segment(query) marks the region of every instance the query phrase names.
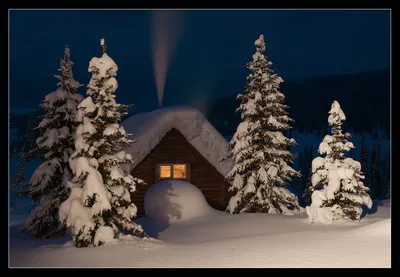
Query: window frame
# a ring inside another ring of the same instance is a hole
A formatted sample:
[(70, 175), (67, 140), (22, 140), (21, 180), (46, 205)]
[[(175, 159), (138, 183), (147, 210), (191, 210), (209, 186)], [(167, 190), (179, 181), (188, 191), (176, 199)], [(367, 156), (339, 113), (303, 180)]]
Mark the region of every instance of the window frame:
[[(156, 175), (156, 179), (157, 181), (168, 180), (190, 180), (190, 164), (186, 163), (159, 163), (158, 165), (157, 163)], [(174, 165), (185, 165), (186, 169), (186, 177), (184, 178), (175, 178), (174, 175)], [(170, 166), (170, 175), (171, 177), (162, 178), (160, 175), (160, 170), (161, 166)]]

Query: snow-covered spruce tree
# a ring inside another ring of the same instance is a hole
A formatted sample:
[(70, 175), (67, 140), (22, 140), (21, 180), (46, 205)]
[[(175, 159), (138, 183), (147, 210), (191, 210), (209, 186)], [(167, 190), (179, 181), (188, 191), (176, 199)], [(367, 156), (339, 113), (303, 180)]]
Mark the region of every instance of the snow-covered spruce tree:
[(12, 211), (14, 211), (16, 210), (18, 201), (20, 196), (19, 193), (21, 193), (24, 189), (25, 184), (26, 186), (25, 179), (25, 174), (24, 157), (23, 153), (20, 153), (20, 157), (18, 165), (18, 172), (14, 180), (12, 185), (14, 189), (16, 189), (20, 192), (16, 195), (15, 195)]
[(382, 173), (380, 157), (380, 139), (378, 138), (373, 151), (372, 157), (371, 180), (371, 184), (373, 199), (377, 199), (381, 197), (382, 191), (383, 190)]
[(342, 132), (342, 123), (346, 118), (338, 102), (334, 101), (329, 112), (328, 122), (331, 127), (331, 131), (332, 135), (326, 135), (319, 146), (318, 152), (326, 157), (318, 157), (313, 160), (312, 165), (312, 188), (311, 205), (306, 207), (306, 211), (308, 215), (310, 222), (318, 222), (328, 224), (340, 218), (349, 219), (355, 221), (359, 221), (362, 211), (362, 205), (372, 208), (372, 201), (368, 193), (369, 189), (363, 185), (364, 176), (361, 170), (361, 164), (353, 159), (343, 157), (355, 146), (348, 140), (351, 134)]
[(25, 132), (24, 137), (24, 142), (22, 146), (22, 148), (19, 154), (19, 167), (18, 172), (13, 182), (13, 187), (16, 188), (20, 188), (22, 187), (25, 180), (25, 168), (24, 164), (27, 156), (28, 151), (30, 151), (35, 147), (33, 141), (33, 133), (32, 131), (33, 127), (33, 123), (32, 116), (30, 113), (28, 116), (28, 125)]
[(77, 135), (75, 143), (75, 151), (70, 158), (70, 165), (75, 176), (69, 184), (71, 191), (70, 197), (60, 207), (60, 220), (65, 221), (67, 226), (71, 227), (74, 245), (78, 247), (99, 246), (122, 235), (127, 234), (142, 236), (147, 236), (140, 225), (136, 224), (132, 219), (136, 216), (137, 208), (131, 201), (130, 193), (135, 191), (137, 185), (143, 185), (143, 181), (123, 172), (120, 165), (133, 163), (131, 155), (120, 150), (125, 146), (133, 142), (123, 128), (118, 123), (123, 115), (127, 113), (128, 105), (117, 104), (115, 100), (115, 94), (118, 84), (115, 78), (118, 66), (105, 52), (104, 40), (101, 39), (103, 53), (101, 58), (93, 57), (88, 67), (92, 75), (87, 91), (88, 97), (80, 104), (77, 118), (81, 123), (77, 129)]
[(310, 145), (310, 152), (309, 149), (307, 146), (305, 146), (303, 152), (303, 159), (300, 163), (300, 171), (302, 176), (301, 177), (303, 184), (304, 188), (306, 187), (307, 181), (310, 175), (310, 168), (312, 160), (311, 147)]
[(27, 126), (24, 134), (22, 137), (22, 141), (21, 139), (17, 139), (18, 143), (17, 146), (16, 151), (22, 153), (20, 154), (24, 156), (25, 160), (29, 160), (30, 158), (30, 152), (37, 148), (35, 141), (35, 137), (34, 128), (36, 128), (37, 122), (34, 118), (32, 113), (30, 113), (29, 115), (28, 113)]
[(361, 171), (363, 172), (364, 176), (364, 185), (371, 189), (370, 184), (369, 169), (369, 165), (368, 161), (369, 157), (368, 151), (366, 146), (365, 137), (363, 134), (361, 144), (360, 155)]
[(28, 124), (24, 136), (24, 142), (21, 150), (19, 154), (18, 172), (14, 180), (12, 185), (18, 192), (14, 199), (14, 202), (12, 210), (15, 211), (20, 194), (24, 194), (24, 190), (26, 190), (25, 185), (26, 187), (25, 177), (26, 179), (25, 172), (25, 161), (28, 160), (28, 152), (33, 150), (34, 146), (33, 137), (33, 125), (32, 114), (28, 114)]
[(271, 67), (272, 63), (264, 56), (265, 48), (264, 38), (262, 34), (255, 42), (256, 52), (253, 56), (253, 61), (245, 65), (252, 72), (247, 78), (248, 82), (244, 93), (237, 96), (241, 103), (237, 111), (241, 113), (242, 120), (228, 146), (229, 152), (235, 163), (233, 168), (226, 177), (232, 184), (230, 190), (237, 191), (236, 195), (231, 198), (227, 210), (231, 213), (263, 213), (292, 214), (300, 210), (296, 195), (290, 192), (285, 186), (291, 182), (291, 177), (301, 175), (291, 167), (294, 157), (287, 149), (296, 144), (295, 140), (287, 138), (282, 132), (291, 129), (289, 122), (294, 121), (288, 117), (287, 107), (284, 103), (284, 96), (279, 90), (279, 85), (283, 80), (274, 71)]
[(24, 158), (23, 153), (21, 153), (18, 165), (19, 166), (17, 175), (16, 176), (13, 183), (13, 187), (20, 187), (23, 183), (25, 180), (25, 173)]
[(309, 147), (305, 146), (303, 152), (303, 163), (300, 163), (300, 171), (302, 176), (301, 177), (303, 184), (303, 188), (301, 196), (301, 200), (302, 204), (306, 204), (303, 206), (309, 205), (311, 201), (311, 193), (310, 189), (311, 179), (311, 174), (312, 152), (312, 146), (310, 145)]
[(36, 119), (34, 119), (33, 115), (31, 112), (28, 116), (28, 124), (26, 132), (24, 138), (24, 147), (23, 152), (24, 150), (25, 155), (31, 151), (36, 148), (35, 138), (33, 129), (34, 129), (37, 123)]
[(16, 138), (16, 148), (15, 146), (16, 150), (14, 150), (18, 153), (21, 152), (24, 142), (23, 144), (24, 139), (21, 139), (21, 136), (18, 135)]
[(66, 229), (64, 224), (60, 224), (59, 217), (59, 205), (68, 198), (68, 193), (66, 187), (66, 183), (71, 177), (71, 172), (68, 161), (70, 156), (73, 152), (75, 132), (78, 123), (75, 121), (78, 104), (82, 101), (83, 97), (76, 92), (80, 84), (73, 79), (72, 68), (73, 63), (70, 59), (70, 50), (66, 45), (63, 59), (60, 61), (60, 67), (61, 75), (55, 75), (58, 81), (58, 89), (47, 95), (41, 104), (41, 108), (45, 110), (45, 114), (40, 122), (38, 127), (42, 129), (41, 136), (36, 139), (37, 147), (44, 155), (44, 160), (41, 164), (34, 172), (28, 184), (29, 188), (27, 192), (33, 202), (40, 201), (39, 205), (33, 210), (25, 222), (22, 231), (37, 237), (46, 238), (65, 234)]

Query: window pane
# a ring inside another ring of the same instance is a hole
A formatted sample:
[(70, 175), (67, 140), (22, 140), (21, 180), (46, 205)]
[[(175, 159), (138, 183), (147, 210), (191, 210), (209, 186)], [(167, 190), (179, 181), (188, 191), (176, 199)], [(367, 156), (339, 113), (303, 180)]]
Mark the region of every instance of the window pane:
[(183, 165), (174, 165), (174, 178), (186, 178), (186, 165), (182, 164)]
[(160, 178), (170, 178), (171, 176), (171, 166), (160, 166)]

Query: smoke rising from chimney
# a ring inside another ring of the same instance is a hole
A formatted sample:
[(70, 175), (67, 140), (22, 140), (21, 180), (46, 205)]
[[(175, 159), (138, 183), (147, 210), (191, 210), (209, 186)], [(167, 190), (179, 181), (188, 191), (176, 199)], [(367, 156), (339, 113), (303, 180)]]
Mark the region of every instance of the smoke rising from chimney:
[(183, 17), (181, 11), (159, 10), (152, 11), (152, 43), (153, 67), (155, 78), (155, 82), (157, 90), (158, 101), (160, 108), (162, 105), (167, 74), (172, 56), (176, 48), (181, 35)]

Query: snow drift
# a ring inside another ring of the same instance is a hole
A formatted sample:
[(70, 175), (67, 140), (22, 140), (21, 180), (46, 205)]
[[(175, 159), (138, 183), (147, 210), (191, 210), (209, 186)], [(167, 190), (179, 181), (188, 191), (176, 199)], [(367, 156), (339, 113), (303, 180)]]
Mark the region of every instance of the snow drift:
[(174, 128), (180, 131), (192, 146), (204, 157), (225, 177), (233, 166), (233, 162), (230, 158), (221, 162), (221, 159), (227, 156), (226, 148), (227, 142), (223, 136), (217, 131), (201, 112), (196, 109), (191, 107), (180, 106), (178, 107), (169, 107), (160, 109), (147, 113), (141, 113), (133, 116), (125, 120), (122, 124), (127, 133), (133, 134), (132, 138), (137, 141), (124, 150), (131, 154), (136, 164), (130, 165), (129, 172), (144, 159), (151, 150), (160, 142), (167, 132)]
[[(10, 267), (103, 267), (158, 268), (174, 267), (187, 268), (211, 267), (216, 268), (327, 268), (358, 268), (391, 267), (391, 236), (386, 232), (389, 221), (389, 213), (390, 207), (378, 206), (378, 213), (369, 215), (359, 223), (320, 225), (309, 224), (306, 219), (306, 215), (285, 216), (266, 214), (244, 214), (234, 215), (216, 211), (212, 214), (170, 225), (159, 233), (158, 240), (125, 236), (102, 247), (91, 247), (84, 249), (78, 249), (66, 242), (66, 238), (38, 240), (18, 231), (18, 226), (10, 227)], [(149, 217), (139, 219), (152, 221)], [(151, 231), (144, 226), (146, 232)], [(148, 227), (154, 227), (148, 223)]]
[(360, 236), (364, 236), (369, 237), (372, 239), (373, 236), (391, 236), (391, 218), (387, 218), (367, 225), (365, 226), (360, 227), (353, 231), (354, 232), (358, 234)]
[(208, 204), (202, 192), (195, 186), (186, 182), (178, 180), (166, 180), (153, 185), (148, 189), (145, 195), (144, 204), (146, 215), (151, 219), (163, 223), (169, 223), (186, 220), (209, 214), (214, 211)]

